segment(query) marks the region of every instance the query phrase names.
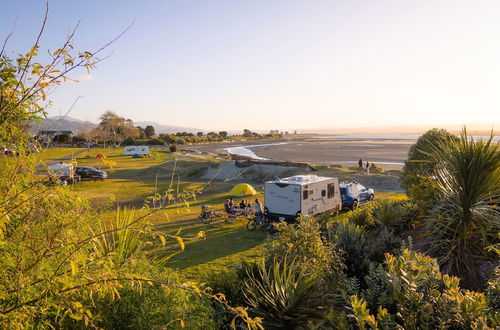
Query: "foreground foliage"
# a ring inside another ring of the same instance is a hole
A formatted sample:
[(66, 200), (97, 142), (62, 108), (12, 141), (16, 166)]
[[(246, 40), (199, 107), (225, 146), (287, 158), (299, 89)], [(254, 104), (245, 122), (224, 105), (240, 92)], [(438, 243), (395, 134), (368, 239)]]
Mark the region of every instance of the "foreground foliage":
[(386, 257), (386, 275), (390, 291), (394, 300), (395, 311), (391, 314), (385, 308), (379, 307), (375, 316), (368, 309), (365, 301), (354, 296), (350, 298), (352, 317), (361, 329), (367, 328), (378, 329), (402, 327), (406, 329), (433, 329), (442, 328), (465, 329), (492, 329), (499, 325), (498, 311), (492, 308), (488, 303), (486, 296), (482, 293), (461, 289), (459, 286), (460, 280), (456, 277), (441, 274), (436, 260), (424, 255), (405, 249), (398, 258), (387, 253)]
[(431, 153), (436, 161), (436, 167), (434, 171), (436, 185), (441, 196), (428, 221), (428, 227), (432, 245), (432, 253), (437, 256), (445, 272), (461, 277), (468, 287), (477, 288), (486, 281), (489, 270), (487, 263), (492, 257), (485, 248), (494, 243), (500, 230), (500, 212), (498, 208), (500, 201), (500, 155), (498, 143), (493, 142), (493, 136), (486, 140), (475, 140), (467, 135), (464, 129), (459, 140), (451, 140), (445, 143), (438, 143)]

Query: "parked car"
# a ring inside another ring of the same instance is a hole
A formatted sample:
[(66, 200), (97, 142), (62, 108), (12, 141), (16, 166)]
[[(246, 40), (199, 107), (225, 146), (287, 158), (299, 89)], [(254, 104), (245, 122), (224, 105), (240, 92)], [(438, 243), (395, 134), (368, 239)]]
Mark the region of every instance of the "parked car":
[(78, 166), (80, 167), (76, 167), (76, 174), (80, 176), (81, 178), (82, 179), (103, 180), (107, 178), (107, 174), (105, 171), (99, 170), (93, 167), (83, 166)]
[(76, 144), (79, 147), (91, 148), (98, 147), (98, 144), (95, 142), (91, 141), (89, 142), (85, 141), (81, 141)]
[(342, 208), (349, 208), (352, 210), (356, 209), (358, 206), (374, 199), (374, 193), (373, 189), (368, 189), (362, 185), (356, 182), (344, 182), (339, 185), (342, 203)]

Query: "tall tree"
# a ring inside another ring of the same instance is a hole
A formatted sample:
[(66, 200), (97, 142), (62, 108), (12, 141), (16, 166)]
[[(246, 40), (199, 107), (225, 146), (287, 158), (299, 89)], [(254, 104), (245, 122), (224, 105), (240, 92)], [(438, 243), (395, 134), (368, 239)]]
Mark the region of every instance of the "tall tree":
[(144, 130), (146, 135), (146, 137), (151, 138), (154, 134), (155, 136), (155, 130), (153, 126), (149, 125), (147, 126), (146, 126)]
[(114, 142), (115, 146), (120, 144), (124, 139), (131, 137), (139, 137), (139, 132), (138, 128), (134, 127), (132, 119), (126, 119), (117, 115), (117, 114), (111, 111), (106, 111), (100, 118), (100, 122), (97, 128), (101, 134), (104, 141), (108, 140), (112, 140)]
[(432, 208), (432, 207), (438, 199), (439, 195), (433, 175), (437, 163), (435, 158), (431, 153), (436, 146), (444, 146), (449, 142), (458, 140), (456, 136), (443, 129), (437, 129), (435, 128), (428, 131), (420, 137), (414, 145), (409, 149), (408, 158), (404, 165), (401, 180), (401, 185), (405, 190), (408, 196), (423, 210)]

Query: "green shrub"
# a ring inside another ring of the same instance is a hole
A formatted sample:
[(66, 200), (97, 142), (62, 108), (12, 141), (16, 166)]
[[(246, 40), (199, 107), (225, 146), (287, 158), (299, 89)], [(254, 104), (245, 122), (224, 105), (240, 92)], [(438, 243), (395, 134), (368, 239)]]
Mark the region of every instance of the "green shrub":
[(178, 149), (177, 145), (170, 145), (169, 147), (169, 151), (172, 152), (177, 152), (178, 150)]
[(381, 228), (371, 233), (366, 245), (367, 250), (366, 252), (368, 259), (372, 262), (379, 263), (383, 263), (385, 259), (385, 254), (388, 253), (395, 255), (399, 255), (399, 251), (404, 243), (401, 238), (395, 235), (391, 231), (386, 228)]
[[(118, 291), (120, 299), (99, 299), (95, 301), (96, 306), (93, 312), (100, 316), (101, 320), (96, 323), (97, 326), (106, 329), (160, 329), (170, 324), (169, 328), (180, 328), (180, 321), (175, 319), (182, 319), (186, 329), (216, 329), (220, 327), (220, 323), (215, 319), (215, 311), (210, 300), (178, 288), (165, 289), (158, 285), (150, 285), (144, 284), (142, 288), (132, 287), (126, 285)], [(180, 286), (179, 280), (173, 275), (165, 269), (160, 274), (160, 268), (154, 271), (154, 278), (162, 278), (169, 281), (172, 285), (176, 284)]]
[(373, 205), (376, 203), (369, 203), (353, 211), (349, 211), (347, 216), (350, 222), (358, 226), (368, 229), (372, 228), (376, 225), (376, 221), (373, 215)]
[(268, 244), (266, 254), (269, 259), (287, 257), (294, 258), (296, 263), (302, 263), (307, 273), (319, 273), (321, 275), (327, 275), (337, 280), (334, 286), (338, 287), (342, 286), (343, 272), (345, 267), (341, 257), (332, 244), (322, 238), (322, 233), (317, 219), (313, 217), (306, 218), (302, 217), (299, 225), (288, 225), (284, 223), (277, 224), (279, 235), (277, 239), (273, 240)]
[(487, 322), (489, 309), (484, 294), (467, 290), (459, 289), (459, 278), (441, 274), (436, 260), (424, 255), (405, 249), (398, 258), (388, 254), (386, 260), (388, 269), (387, 274), (397, 307), (398, 321), (403, 327), (412, 329), (423, 328), (438, 328), (444, 325), (450, 328), (471, 329), (486, 326)]
[(465, 286), (471, 288), (479, 288), (486, 282), (487, 276), (482, 265), (486, 259), (496, 260), (496, 255), (488, 254), (486, 247), (496, 242), (500, 231), (500, 213), (498, 209), (500, 202), (500, 144), (493, 141), (493, 136), (485, 140), (475, 140), (468, 136), (464, 129), (459, 140), (446, 143), (437, 144), (432, 154), (435, 161), (435, 180), (437, 188), (442, 196), (428, 220), (427, 225), (429, 232), (432, 253), (437, 257), (444, 270), (450, 274), (461, 277)]
[(342, 251), (346, 268), (346, 273), (348, 277), (355, 277), (361, 280), (367, 274), (369, 266), (369, 262), (366, 254), (365, 245), (366, 244), (365, 235), (361, 227), (346, 221), (340, 221), (331, 228), (329, 236), (333, 243), (335, 244), (336, 248)]
[(146, 142), (147, 145), (158, 145), (162, 146), (166, 144), (166, 142), (160, 139), (154, 138), (155, 139), (151, 139)]
[(386, 227), (392, 227), (402, 221), (405, 213), (405, 210), (402, 205), (398, 202), (394, 202), (387, 199), (384, 199), (374, 204), (372, 208), (372, 215), (376, 222), (383, 224)]
[(439, 199), (439, 192), (436, 186), (436, 182), (433, 178), (433, 172), (436, 167), (436, 159), (429, 153), (434, 149), (436, 145), (444, 146), (452, 141), (458, 140), (454, 135), (443, 129), (431, 129), (421, 136), (414, 145), (410, 148), (407, 160), (403, 168), (401, 180), (401, 187), (405, 190), (407, 195), (421, 208), (425, 210), (430, 210)]
[(319, 296), (324, 297), (323, 303), (326, 303), (326, 297), (330, 295), (339, 293), (346, 285), (344, 272), (345, 268), (341, 254), (336, 248), (323, 237), (318, 220), (312, 216), (308, 218), (300, 218), (300, 225), (288, 225), (284, 223), (276, 225), (280, 235), (268, 244), (266, 253), (268, 260), (279, 259), (285, 257), (294, 258), (295, 262), (301, 265), (307, 274), (319, 274), (320, 278), (318, 285), (314, 287), (314, 293)]
[(379, 173), (383, 173), (386, 171), (381, 167), (377, 166), (375, 163), (371, 163), (370, 166), (370, 172)]
[[(387, 271), (385, 273), (386, 280), (378, 274), (371, 273), (373, 278), (380, 278), (371, 283), (375, 285), (373, 291), (365, 291), (365, 296), (372, 299), (373, 310), (378, 305), (376, 316), (371, 314), (366, 299), (350, 296), (350, 316), (357, 324), (359, 328), (369, 328), (442, 329), (493, 329), (499, 325), (497, 316), (493, 315), (496, 311), (489, 307), (484, 294), (459, 288), (459, 278), (441, 274), (436, 260), (424, 255), (404, 249), (398, 258), (387, 253), (386, 258)], [(388, 309), (382, 307), (383, 303), (388, 303), (389, 309), (395, 309), (389, 313)], [(380, 290), (379, 297), (375, 291), (376, 289)], [(381, 273), (383, 271), (381, 267), (376, 271)], [(386, 287), (387, 282), (390, 286), (388, 291)], [(391, 292), (391, 298), (386, 294)], [(379, 302), (378, 297), (384, 299)]]
[(248, 305), (252, 307), (258, 315), (264, 317), (264, 328), (281, 328), (290, 329), (308, 326), (310, 323), (317, 322), (325, 318), (325, 313), (313, 306), (311, 294), (315, 286), (320, 282), (321, 278), (319, 272), (306, 272), (310, 267), (304, 267), (304, 262), (297, 262), (297, 258), (290, 259), (286, 256), (279, 258), (273, 258), (267, 263), (264, 261), (259, 262), (257, 272), (253, 271), (247, 272), (247, 276), (244, 293), (246, 297)]
[(394, 299), (392, 295), (390, 284), (387, 277), (386, 272), (382, 264), (376, 265), (372, 263), (370, 267), (368, 275), (365, 277), (366, 289), (362, 290), (361, 297), (367, 301), (368, 307), (372, 310), (376, 310), (379, 306), (387, 309), (391, 311), (395, 312)]

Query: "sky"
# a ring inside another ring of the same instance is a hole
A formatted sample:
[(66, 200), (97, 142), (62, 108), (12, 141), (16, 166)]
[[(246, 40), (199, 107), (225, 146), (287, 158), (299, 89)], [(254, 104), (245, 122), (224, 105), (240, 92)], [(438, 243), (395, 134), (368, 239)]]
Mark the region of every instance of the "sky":
[[(108, 109), (135, 121), (155, 121), (161, 124), (223, 130), (248, 128), (253, 130), (383, 126), (485, 124), (499, 126), (500, 116), (500, 0), (373, 1), (217, 0), (86, 0), (51, 0), (48, 25), (42, 40), (42, 49), (55, 49), (61, 45), (70, 30), (80, 21), (74, 45), (76, 49), (92, 51), (107, 43), (131, 24), (131, 28), (107, 50), (110, 56), (89, 73), (82, 71), (73, 74), (80, 83), (64, 84), (49, 96), (54, 101), (48, 115), (64, 115), (78, 97), (70, 117), (97, 122), (100, 115)], [(0, 0), (0, 38), (6, 36), (16, 24), (7, 48), (10, 52), (27, 50), (32, 44), (42, 22), (45, 0)]]

